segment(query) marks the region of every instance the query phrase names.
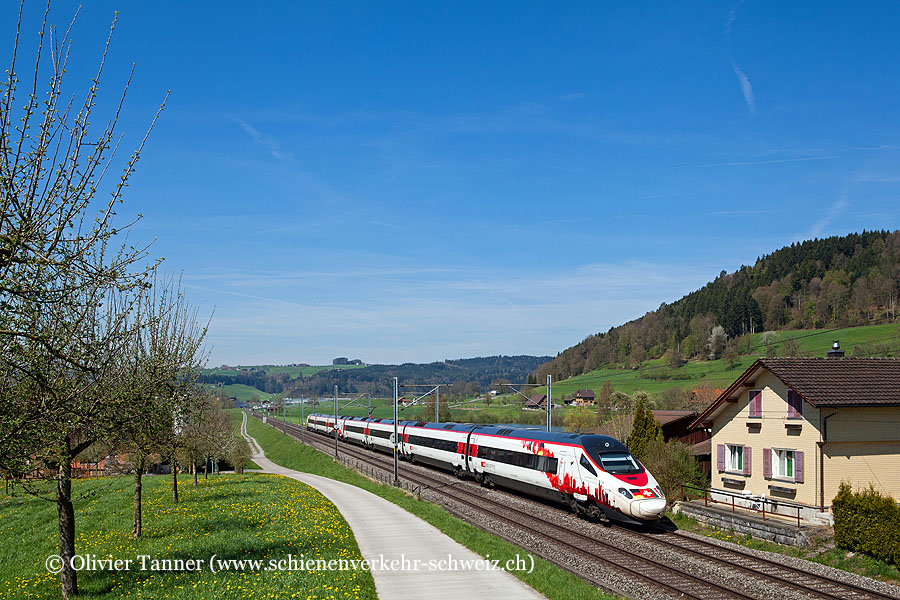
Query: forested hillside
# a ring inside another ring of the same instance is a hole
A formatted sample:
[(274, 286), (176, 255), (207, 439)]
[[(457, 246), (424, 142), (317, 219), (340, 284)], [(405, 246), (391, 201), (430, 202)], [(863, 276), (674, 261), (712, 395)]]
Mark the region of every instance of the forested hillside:
[[(446, 388), (442, 388), (441, 395), (468, 396), (488, 390), (492, 384), (500, 381), (520, 383), (541, 364), (545, 363), (550, 357), (516, 356), (493, 356), (468, 359), (450, 360), (425, 364), (381, 365), (371, 365), (362, 369), (324, 371), (296, 382), (291, 389), (291, 395), (317, 396), (330, 394), (336, 384), (342, 392), (370, 393), (384, 397), (393, 394), (390, 386), (391, 378), (397, 376), (400, 384), (432, 385), (451, 384)], [(401, 390), (401, 394), (412, 394), (410, 390)]]
[[(293, 397), (330, 395), (337, 384), (340, 394), (355, 393), (371, 393), (384, 398), (392, 394), (391, 377), (398, 377), (400, 384), (432, 385), (448, 384), (447, 388), (442, 388), (442, 395), (472, 395), (488, 390), (493, 383), (506, 382), (520, 383), (540, 365), (546, 363), (551, 357), (517, 356), (493, 356), (420, 364), (407, 363), (402, 365), (370, 365), (363, 367), (329, 368), (308, 376), (292, 377), (280, 367), (254, 367), (232, 372), (209, 371), (200, 376), (200, 381), (210, 386), (243, 384), (271, 394), (282, 394)], [(402, 393), (412, 393), (405, 389)]]
[(612, 365), (637, 366), (646, 360), (665, 356), (674, 367), (691, 358), (718, 358), (736, 348), (738, 338), (746, 334), (770, 330), (807, 329), (895, 322), (900, 278), (900, 231), (863, 231), (862, 233), (796, 243), (758, 259), (753, 266), (745, 266), (730, 274), (723, 271), (711, 283), (671, 304), (666, 304), (638, 319), (587, 338), (537, 370), (538, 381), (548, 374), (563, 379)]

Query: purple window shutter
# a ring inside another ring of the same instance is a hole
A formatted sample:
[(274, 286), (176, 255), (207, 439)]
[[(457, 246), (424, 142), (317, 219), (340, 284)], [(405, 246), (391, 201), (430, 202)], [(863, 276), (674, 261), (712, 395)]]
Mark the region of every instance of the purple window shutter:
[(772, 452), (771, 448), (763, 448), (763, 474), (764, 478), (768, 479), (772, 479)]
[(751, 475), (751, 457), (752, 453), (751, 451), (751, 447), (747, 446), (743, 446), (743, 474), (748, 476)]
[(788, 417), (798, 417), (802, 415), (802, 399), (799, 394), (792, 390), (788, 390)]
[(721, 444), (717, 444), (717, 471), (721, 472), (725, 471), (725, 445)]
[(749, 417), (762, 417), (762, 395), (761, 390), (753, 390), (749, 392)]
[(794, 478), (795, 482), (800, 483), (804, 483), (804, 453), (800, 451), (795, 451), (794, 456)]

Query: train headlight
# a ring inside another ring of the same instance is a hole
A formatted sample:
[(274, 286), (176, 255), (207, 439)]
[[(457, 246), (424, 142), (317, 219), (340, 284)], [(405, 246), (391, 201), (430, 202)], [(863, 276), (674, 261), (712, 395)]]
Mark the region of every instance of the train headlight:
[(633, 495), (625, 488), (620, 488), (619, 487), (618, 492), (629, 500), (633, 498)]

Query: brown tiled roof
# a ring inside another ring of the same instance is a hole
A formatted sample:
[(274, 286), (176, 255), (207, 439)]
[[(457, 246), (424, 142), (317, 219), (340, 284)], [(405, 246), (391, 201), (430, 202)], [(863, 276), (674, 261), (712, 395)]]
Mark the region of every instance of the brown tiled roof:
[(547, 398), (546, 394), (535, 393), (526, 401), (525, 406), (528, 407), (537, 407), (541, 406), (545, 403)]
[(900, 405), (900, 359), (880, 358), (764, 358), (758, 362), (814, 406), (895, 405)]
[(697, 411), (685, 410), (653, 410), (652, 413), (655, 419), (663, 426), (676, 421), (690, 417), (694, 417), (697, 415)]
[(871, 406), (900, 405), (900, 359), (892, 358), (759, 358), (691, 424), (691, 429), (701, 426), (718, 412), (719, 407), (747, 381), (753, 379), (761, 368), (767, 369), (814, 407), (827, 406)]
[(594, 390), (590, 389), (581, 389), (576, 392), (576, 397), (584, 398), (587, 397), (594, 398), (595, 396)]
[(692, 455), (697, 456), (707, 455), (711, 454), (711, 439), (706, 439), (691, 446), (691, 451)]

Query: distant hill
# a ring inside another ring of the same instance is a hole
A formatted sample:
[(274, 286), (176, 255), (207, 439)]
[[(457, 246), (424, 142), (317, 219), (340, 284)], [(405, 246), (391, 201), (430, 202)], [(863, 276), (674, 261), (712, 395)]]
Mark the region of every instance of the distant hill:
[(663, 303), (660, 307), (631, 322), (590, 336), (535, 371), (539, 382), (550, 373), (557, 379), (564, 379), (604, 368), (635, 368), (649, 360), (664, 358), (674, 368), (690, 359), (715, 358), (738, 351), (741, 339), (753, 333), (799, 329), (817, 329), (896, 322), (900, 275), (900, 231), (864, 231), (845, 236), (817, 239), (796, 243), (759, 258), (753, 266), (744, 266), (732, 273), (721, 272), (717, 278), (700, 289), (670, 304)]
[[(448, 384), (441, 392), (450, 395), (470, 395), (490, 389), (492, 383), (503, 381), (521, 383), (540, 365), (550, 360), (550, 356), (492, 356), (419, 364), (408, 363), (401, 365), (329, 365), (325, 367), (301, 367), (257, 366), (234, 369), (204, 370), (199, 377), (201, 383), (230, 389), (230, 386), (248, 386), (269, 394), (283, 394), (289, 396), (326, 396), (331, 394), (336, 384), (341, 394), (352, 393), (370, 393), (384, 398), (392, 394), (391, 380), (397, 376), (400, 384), (431, 385)], [(404, 389), (401, 394), (410, 392)]]

